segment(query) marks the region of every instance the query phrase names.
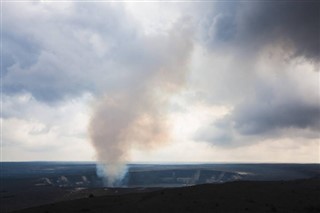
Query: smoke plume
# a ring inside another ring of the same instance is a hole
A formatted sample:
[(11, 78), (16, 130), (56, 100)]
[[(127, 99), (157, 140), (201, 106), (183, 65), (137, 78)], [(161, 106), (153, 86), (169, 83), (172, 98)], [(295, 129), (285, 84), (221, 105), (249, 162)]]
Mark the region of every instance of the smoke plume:
[(176, 23), (167, 35), (160, 36), (148, 37), (143, 39), (143, 45), (148, 47), (142, 53), (137, 49), (137, 54), (147, 60), (137, 68), (133, 66), (129, 67), (129, 72), (133, 72), (130, 68), (134, 69), (135, 74), (130, 76), (130, 80), (125, 84), (119, 81), (119, 85), (123, 85), (118, 90), (106, 93), (97, 100), (89, 126), (89, 130), (92, 143), (96, 149), (97, 159), (102, 165), (107, 177), (107, 185), (112, 186), (123, 176), (126, 163), (130, 161), (130, 151), (133, 148), (146, 149), (152, 149), (168, 141), (170, 137), (169, 126), (166, 117), (166, 107), (170, 96), (180, 90), (184, 84), (187, 72), (187, 60), (192, 48), (190, 25), (187, 19), (183, 19)]

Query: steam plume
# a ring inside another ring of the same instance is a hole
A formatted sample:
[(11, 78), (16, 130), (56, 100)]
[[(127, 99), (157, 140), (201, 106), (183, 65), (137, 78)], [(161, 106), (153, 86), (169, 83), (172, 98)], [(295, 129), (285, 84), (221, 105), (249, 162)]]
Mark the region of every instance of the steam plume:
[(150, 67), (150, 61), (146, 61), (148, 65), (139, 67), (139, 70), (133, 70), (137, 73), (130, 80), (138, 84), (130, 83), (118, 90), (111, 93), (106, 92), (104, 96), (97, 101), (89, 126), (89, 130), (92, 143), (95, 147), (98, 160), (103, 165), (108, 181), (108, 185), (114, 185), (115, 182), (120, 179), (124, 172), (125, 164), (130, 161), (130, 150), (133, 148), (151, 149), (167, 141), (170, 137), (169, 129), (166, 117), (166, 106), (169, 97), (183, 87), (185, 81), (187, 70), (186, 62), (192, 47), (190, 28), (190, 24), (186, 18), (175, 25), (168, 35), (153, 37), (155, 38), (145, 38), (143, 43), (147, 48), (146, 57), (152, 61), (152, 65)]

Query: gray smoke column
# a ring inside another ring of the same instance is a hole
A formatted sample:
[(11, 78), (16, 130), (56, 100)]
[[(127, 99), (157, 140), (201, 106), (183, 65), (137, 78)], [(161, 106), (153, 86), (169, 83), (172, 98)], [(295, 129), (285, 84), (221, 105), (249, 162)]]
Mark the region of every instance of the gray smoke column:
[(109, 186), (111, 186), (124, 175), (126, 163), (130, 161), (130, 152), (132, 148), (147, 149), (153, 149), (164, 143), (168, 142), (170, 135), (169, 126), (166, 118), (168, 98), (172, 95), (179, 91), (184, 85), (187, 72), (187, 61), (192, 49), (192, 44), (190, 26), (188, 19), (181, 19), (166, 35), (144, 38), (142, 45), (144, 45), (142, 56), (140, 52), (138, 52), (140, 56), (151, 60), (146, 62), (147, 65), (141, 64), (139, 68), (134, 70), (135, 74), (131, 77), (130, 82), (116, 91), (108, 92), (97, 100), (89, 126), (89, 131), (92, 143), (96, 150), (97, 158), (103, 167), (106, 174)]

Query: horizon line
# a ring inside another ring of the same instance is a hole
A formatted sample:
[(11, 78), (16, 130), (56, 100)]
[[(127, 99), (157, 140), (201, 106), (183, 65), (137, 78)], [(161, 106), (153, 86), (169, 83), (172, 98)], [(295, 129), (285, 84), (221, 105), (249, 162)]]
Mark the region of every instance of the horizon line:
[[(126, 165), (135, 164), (139, 164), (160, 165), (179, 165), (194, 164), (192, 165), (201, 164), (320, 164), (320, 162), (241, 162), (223, 161), (219, 161), (213, 162), (215, 161), (209, 162), (186, 162), (188, 161), (183, 162), (163, 161), (164, 162), (156, 161), (132, 161), (134, 162), (129, 162), (125, 163)], [(99, 161), (78, 161), (74, 160), (70, 161), (58, 160), (34, 160), (30, 161), (0, 161), (0, 163), (88, 163), (99, 164)]]

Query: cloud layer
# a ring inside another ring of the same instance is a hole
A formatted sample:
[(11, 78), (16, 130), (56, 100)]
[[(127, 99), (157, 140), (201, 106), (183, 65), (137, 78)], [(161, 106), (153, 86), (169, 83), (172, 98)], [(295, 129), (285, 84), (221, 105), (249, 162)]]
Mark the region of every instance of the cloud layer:
[[(212, 160), (227, 159), (221, 156), (213, 158), (219, 152), (231, 155), (239, 149), (251, 150), (260, 147), (257, 153), (270, 150), (269, 143), (283, 143), (287, 150), (281, 146), (277, 160), (297, 160), (289, 153), (299, 153), (305, 157), (307, 150), (316, 149), (320, 145), (313, 141), (319, 138), (320, 118), (319, 84), (320, 6), (318, 1), (205, 2), (167, 3), (99, 3), (81, 2), (47, 3), (34, 1), (27, 3), (3, 3), (3, 106), (4, 146), (9, 154), (4, 159), (18, 159), (23, 155), (27, 159), (45, 158), (44, 153), (64, 153), (58, 156), (73, 156), (74, 150), (92, 150), (83, 155), (85, 159), (96, 159), (117, 164), (130, 160), (130, 153), (143, 153), (140, 148), (157, 147), (158, 142), (172, 148), (168, 159), (178, 159), (173, 153), (191, 152), (185, 156), (191, 156), (192, 150), (207, 159), (212, 154)], [(188, 137), (172, 137), (172, 129), (182, 129)], [(237, 156), (248, 161), (255, 161), (260, 156), (247, 152), (246, 157)], [(181, 161), (191, 161), (185, 158), (180, 153)], [(90, 146), (90, 135), (95, 142)], [(220, 113), (219, 108), (228, 109)], [(202, 109), (213, 109), (213, 113)], [(209, 144), (211, 149), (202, 144)], [(148, 159), (153, 160), (151, 153)]]

